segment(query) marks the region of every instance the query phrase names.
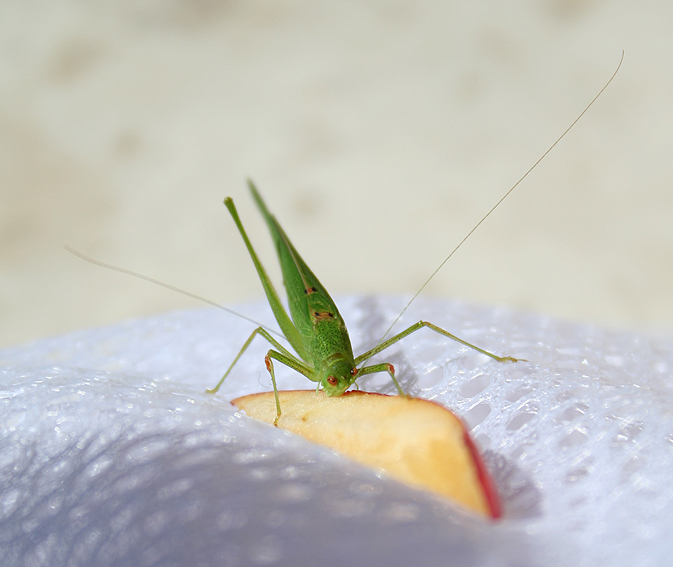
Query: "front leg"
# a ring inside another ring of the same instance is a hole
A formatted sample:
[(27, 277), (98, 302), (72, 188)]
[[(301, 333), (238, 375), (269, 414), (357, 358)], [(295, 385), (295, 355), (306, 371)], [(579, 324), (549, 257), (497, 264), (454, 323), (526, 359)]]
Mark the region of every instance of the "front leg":
[(279, 362), (297, 371), (313, 381), (319, 381), (312, 369), (292, 356), (279, 352), (270, 349), (265, 356), (265, 361), (266, 367), (271, 377), (274, 391), (274, 395), (277, 413), (274, 422), (274, 426), (278, 427), (278, 421), (281, 416), (281, 410), (278, 392), (275, 377), (274, 367), (271, 358), (275, 359)]
[(408, 397), (402, 389), (397, 380), (395, 374), (395, 370), (393, 365), (389, 363), (380, 364), (369, 366), (364, 367), (359, 370), (356, 376), (358, 377), (369, 374), (380, 372), (388, 372), (389, 375), (397, 388), (398, 392), (401, 397)]

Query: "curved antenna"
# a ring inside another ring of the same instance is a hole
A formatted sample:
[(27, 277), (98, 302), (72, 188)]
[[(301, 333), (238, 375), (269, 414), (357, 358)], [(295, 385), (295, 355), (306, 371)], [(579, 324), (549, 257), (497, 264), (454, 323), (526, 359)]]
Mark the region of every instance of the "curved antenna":
[(275, 330), (253, 319), (215, 302), (182, 289), (163, 282), (137, 272), (103, 262), (87, 256), (75, 250), (67, 245), (63, 245), (67, 251), (84, 260), (95, 265), (141, 279), (181, 294), (218, 308), (263, 328), (276, 335), (285, 338), (282, 334)]
[[(465, 242), (494, 211), (537, 166), (567, 134), (591, 107), (612, 82), (620, 69), (624, 58), (624, 51), (622, 51), (621, 57), (618, 65), (610, 78), (584, 109), (577, 117), (542, 155), (497, 202), (468, 233), (448, 255), (426, 280), (419, 289), (408, 302), (383, 335), (374, 348), (378, 347), (385, 339), (409, 307), (441, 269)], [(365, 366), (369, 359), (366, 359), (361, 366)]]

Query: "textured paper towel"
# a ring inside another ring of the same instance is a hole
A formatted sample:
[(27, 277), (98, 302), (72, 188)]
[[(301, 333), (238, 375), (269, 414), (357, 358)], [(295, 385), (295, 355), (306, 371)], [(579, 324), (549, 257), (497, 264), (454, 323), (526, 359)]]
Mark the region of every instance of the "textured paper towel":
[[(489, 350), (528, 359), (526, 363), (500, 364), (425, 329), (388, 350), (382, 358), (396, 365), (402, 385), (413, 394), (443, 403), (467, 421), (504, 498), (506, 517), (497, 524), (484, 522), (431, 495), (408, 488), (305, 441), (241, 415), (226, 401), (238, 395), (271, 389), (262, 358), (269, 345), (257, 339), (216, 396), (207, 395), (254, 326), (213, 309), (184, 312), (61, 336), (0, 352), (0, 424), (0, 564), (33, 566), (368, 565), (665, 565), (673, 552), (668, 526), (673, 525), (673, 341), (605, 331), (544, 318), (438, 300), (419, 300), (406, 314), (398, 329), (423, 318)], [(339, 301), (357, 353), (373, 346), (405, 302), (402, 298), (354, 298)], [(282, 389), (312, 387), (305, 378), (279, 368), (277, 381)], [(363, 389), (394, 392), (385, 374), (361, 381)], [(272, 324), (268, 306), (257, 304), (240, 308), (248, 315)]]

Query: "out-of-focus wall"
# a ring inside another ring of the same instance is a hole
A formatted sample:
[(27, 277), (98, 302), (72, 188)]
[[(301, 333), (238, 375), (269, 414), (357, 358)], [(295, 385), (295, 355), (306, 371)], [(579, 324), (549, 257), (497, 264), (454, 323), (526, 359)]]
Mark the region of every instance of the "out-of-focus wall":
[(333, 294), (413, 292), (498, 198), (529, 168), (602, 87), (626, 50), (623, 67), (612, 86), (574, 129), (428, 285), (426, 293), (524, 309), (611, 326), (673, 329), (673, 35), (671, 2), (424, 2), (343, 2), (178, 0), (75, 2), (71, 1), (3, 2), (0, 15), (0, 347), (135, 316), (199, 305), (166, 290), (86, 264), (63, 250), (64, 243), (97, 258), (148, 274), (226, 304), (263, 296), (255, 272), (221, 199), (232, 195), (272, 276), (279, 274), (269, 239), (245, 189), (245, 177), (252, 176), (305, 259)]

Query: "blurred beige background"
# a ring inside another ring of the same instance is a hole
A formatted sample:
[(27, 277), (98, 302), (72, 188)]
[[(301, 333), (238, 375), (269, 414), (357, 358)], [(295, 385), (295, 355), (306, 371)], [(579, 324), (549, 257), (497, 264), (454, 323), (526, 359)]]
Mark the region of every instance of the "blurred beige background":
[(165, 290), (88, 264), (63, 251), (64, 243), (96, 258), (130, 268), (227, 304), (263, 297), (256, 274), (221, 200), (231, 194), (272, 277), (279, 273), (269, 239), (246, 190), (245, 178), (251, 175), (307, 262), (333, 294), (414, 292), (450, 250), (583, 109), (614, 71), (623, 49), (627, 53), (619, 76), (590, 112), (447, 265), (425, 293), (511, 307), (609, 326), (670, 332), (673, 327), (673, 5), (669, 2), (550, 0), (538, 2), (347, 2), (175, 0), (134, 1), (8, 0), (0, 8), (0, 347), (81, 328), (200, 304)]

